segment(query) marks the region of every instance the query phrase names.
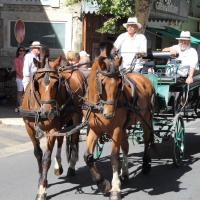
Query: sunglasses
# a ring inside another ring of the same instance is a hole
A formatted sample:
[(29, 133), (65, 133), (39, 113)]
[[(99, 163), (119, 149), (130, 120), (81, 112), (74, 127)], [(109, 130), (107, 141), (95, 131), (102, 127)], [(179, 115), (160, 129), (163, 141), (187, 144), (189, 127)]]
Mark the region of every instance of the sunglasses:
[(25, 50), (19, 50), (19, 52), (25, 52)]

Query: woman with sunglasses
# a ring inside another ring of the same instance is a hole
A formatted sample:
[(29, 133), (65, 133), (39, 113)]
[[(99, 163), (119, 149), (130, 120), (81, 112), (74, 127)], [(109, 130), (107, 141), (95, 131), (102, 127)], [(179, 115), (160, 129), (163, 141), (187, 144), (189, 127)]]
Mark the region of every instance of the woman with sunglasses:
[[(23, 68), (24, 62), (25, 48), (23, 47), (18, 47), (14, 61), (14, 66), (16, 73), (16, 77), (17, 89), (18, 93), (17, 91), (17, 97), (18, 105), (21, 106), (22, 97), (23, 91), (23, 86), (22, 82), (23, 76)], [(16, 107), (15, 112), (17, 112), (20, 110), (17, 108)]]

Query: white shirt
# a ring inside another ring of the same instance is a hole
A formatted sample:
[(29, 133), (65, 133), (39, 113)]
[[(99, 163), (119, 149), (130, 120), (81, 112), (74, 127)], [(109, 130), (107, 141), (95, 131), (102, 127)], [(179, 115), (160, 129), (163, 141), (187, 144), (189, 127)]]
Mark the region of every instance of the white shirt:
[[(134, 37), (131, 38), (128, 33), (129, 32), (127, 32), (118, 36), (117, 40), (115, 41), (114, 45), (119, 52), (119, 56), (122, 56), (122, 63), (119, 69), (122, 70), (120, 69), (126, 68), (126, 69), (130, 67), (132, 61), (136, 53), (140, 52), (142, 51), (146, 53), (147, 51), (147, 40), (145, 36), (143, 34), (135, 33)], [(134, 69), (139, 69), (143, 68), (142, 59), (143, 58), (139, 58), (138, 60), (137, 58), (136, 64)]]
[(181, 64), (179, 66), (177, 73), (179, 75), (182, 77), (187, 77), (187, 76), (189, 72), (190, 67), (195, 68), (197, 70), (199, 69), (198, 60), (198, 56), (197, 51), (193, 48), (191, 47), (183, 51), (182, 52), (179, 45), (175, 45), (171, 47), (171, 48), (175, 49), (179, 54), (178, 58), (177, 59), (173, 59), (172, 62), (173, 64), (173, 60), (175, 62), (177, 60), (181, 60)]
[(35, 65), (34, 66), (33, 58), (34, 58), (39, 61), (39, 57), (34, 55), (31, 51), (27, 53), (24, 58), (24, 62), (23, 73), (23, 81), (25, 81), (26, 83), (27, 80), (25, 76), (29, 76), (32, 81), (33, 75), (33, 74), (37, 69)]

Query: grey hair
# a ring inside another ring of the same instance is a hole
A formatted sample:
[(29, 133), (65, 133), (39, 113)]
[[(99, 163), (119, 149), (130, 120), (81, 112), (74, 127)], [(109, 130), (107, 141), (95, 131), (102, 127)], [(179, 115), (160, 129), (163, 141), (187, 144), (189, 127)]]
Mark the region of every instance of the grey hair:
[(90, 62), (90, 58), (88, 56), (84, 56), (80, 58), (80, 63), (82, 64)]

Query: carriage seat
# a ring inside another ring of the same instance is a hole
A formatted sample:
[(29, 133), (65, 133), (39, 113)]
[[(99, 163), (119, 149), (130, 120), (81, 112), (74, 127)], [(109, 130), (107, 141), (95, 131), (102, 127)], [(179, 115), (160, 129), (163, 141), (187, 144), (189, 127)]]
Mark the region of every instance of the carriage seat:
[[(196, 70), (193, 77), (193, 84), (192, 82), (189, 86), (189, 90), (192, 90), (198, 87), (200, 87), (200, 70)], [(170, 92), (181, 92), (185, 90), (186, 88), (186, 84), (182, 83), (177, 83), (170, 86)]]

